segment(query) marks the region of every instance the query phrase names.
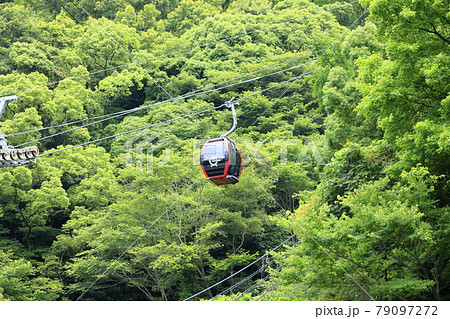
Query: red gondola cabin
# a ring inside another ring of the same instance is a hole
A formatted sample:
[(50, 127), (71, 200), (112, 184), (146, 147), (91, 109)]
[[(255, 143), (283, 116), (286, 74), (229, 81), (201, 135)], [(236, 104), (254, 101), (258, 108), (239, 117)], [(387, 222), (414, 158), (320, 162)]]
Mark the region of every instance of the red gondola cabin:
[(200, 159), (200, 163), (204, 174), (210, 181), (217, 185), (234, 184), (238, 182), (242, 169), (242, 158), (240, 153), (234, 142), (226, 136), (208, 140), (202, 148)]

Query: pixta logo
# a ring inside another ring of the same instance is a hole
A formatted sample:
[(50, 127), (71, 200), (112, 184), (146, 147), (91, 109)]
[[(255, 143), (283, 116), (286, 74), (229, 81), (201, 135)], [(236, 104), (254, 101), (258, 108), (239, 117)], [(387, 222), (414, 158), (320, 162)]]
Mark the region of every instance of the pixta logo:
[[(126, 142), (126, 167), (135, 167), (141, 170), (146, 170), (147, 174), (153, 175), (155, 168), (160, 168), (169, 163), (171, 158), (172, 152), (171, 148), (167, 146), (171, 138), (158, 133), (146, 131), (141, 132)], [(155, 155), (158, 159), (157, 164), (155, 164)]]
[[(241, 152), (244, 166), (251, 164), (260, 165), (273, 165), (274, 161), (279, 165), (284, 165), (293, 164), (300, 165), (305, 162), (310, 162), (316, 165), (324, 165), (325, 163), (315, 142), (311, 139), (307, 139), (303, 141), (296, 139), (279, 139), (254, 141), (247, 139), (236, 139), (236, 144)], [(170, 145), (171, 138), (159, 133), (148, 131), (143, 131), (131, 138), (126, 143), (126, 167), (134, 167), (151, 175), (164, 166), (169, 165), (173, 155), (173, 151)], [(207, 139), (194, 139), (192, 146), (192, 164), (196, 166), (200, 165), (200, 156), (203, 145), (206, 143)], [(217, 161), (212, 157), (210, 161), (211, 166), (217, 165)], [(268, 157), (268, 149), (272, 147), (270, 159)], [(294, 149), (296, 153), (291, 150)]]
[[(299, 165), (305, 162), (312, 162), (316, 165), (325, 165), (325, 161), (320, 153), (319, 149), (315, 142), (311, 139), (307, 139), (303, 141), (296, 139), (284, 139), (262, 140), (255, 142), (248, 139), (236, 139), (236, 143), (242, 155), (244, 167), (245, 166), (253, 163), (257, 165), (273, 165), (267, 157), (266, 148), (272, 146), (277, 147), (278, 157), (278, 163), (281, 165), (286, 165), (293, 162)], [(193, 139), (193, 154), (192, 161), (193, 165), (199, 165), (199, 159), (203, 145), (208, 140), (204, 139)], [(288, 157), (288, 147), (297, 147), (297, 153)], [(213, 159), (211, 159), (211, 165), (214, 165)], [(302, 145), (299, 147), (299, 142)]]
[[(262, 154), (263, 147), (268, 146), (274, 146), (279, 147), (278, 152), (279, 165), (286, 165), (290, 162), (294, 162), (298, 165), (305, 162), (313, 162), (317, 165), (324, 165), (325, 163), (315, 142), (311, 139), (307, 139), (303, 141), (296, 139), (273, 139), (266, 143), (261, 140), (255, 143), (251, 141), (247, 140), (242, 141), (243, 146), (250, 152), (244, 159), (244, 165), (247, 165), (254, 160), (259, 165), (268, 165), (267, 161)], [(289, 146), (298, 148), (300, 142), (302, 143), (300, 149), (295, 156), (291, 154), (289, 162), (288, 149)]]

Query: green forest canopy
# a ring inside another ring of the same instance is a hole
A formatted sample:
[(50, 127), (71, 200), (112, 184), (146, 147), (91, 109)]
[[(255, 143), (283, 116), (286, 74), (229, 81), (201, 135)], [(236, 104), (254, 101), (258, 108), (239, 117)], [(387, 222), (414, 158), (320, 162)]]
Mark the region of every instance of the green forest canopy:
[[(214, 110), (167, 124), (39, 157), (35, 165), (0, 169), (0, 300), (182, 300), (186, 299), (253, 300), (449, 300), (450, 296), (450, 178), (450, 78), (450, 4), (448, 0), (277, 1), (211, 0), (29, 1), (15, 0), (0, 3), (0, 96), (18, 95), (17, 103), (9, 103), (1, 121), (0, 131), (6, 135), (33, 130), (29, 133), (7, 137), (12, 146), (35, 140), (42, 153), (90, 142), (215, 107), (235, 97), (238, 101), (238, 129), (232, 136), (242, 153), (245, 165), (239, 184), (220, 188), (205, 180), (198, 163), (199, 148), (208, 139), (229, 130), (232, 115), (226, 110)], [(62, 126), (58, 125), (134, 109), (145, 105), (142, 110), (83, 127), (86, 122)], [(159, 103), (188, 93), (191, 97)]]

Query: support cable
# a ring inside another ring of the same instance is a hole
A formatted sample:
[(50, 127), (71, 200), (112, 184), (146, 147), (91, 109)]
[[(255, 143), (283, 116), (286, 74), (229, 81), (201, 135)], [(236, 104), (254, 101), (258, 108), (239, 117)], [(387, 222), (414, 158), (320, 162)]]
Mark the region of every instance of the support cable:
[[(317, 62), (317, 60), (313, 60), (308, 62), (275, 72), (250, 79), (245, 80), (237, 83), (230, 84), (226, 86), (196, 93), (190, 93), (166, 100), (138, 107), (133, 109), (121, 111), (101, 116), (93, 117), (89, 119), (81, 120), (69, 123), (56, 125), (27, 131), (10, 134), (5, 136), (8, 137), (15, 136), (23, 134), (32, 133), (40, 131), (69, 125), (95, 119), (101, 119), (99, 120), (70, 129), (43, 137), (17, 145), (18, 147), (34, 143), (60, 135), (79, 129), (86, 127), (136, 112), (153, 106), (188, 98), (194, 97), (198, 95), (211, 93), (238, 85), (255, 81), (284, 72), (293, 70), (306, 65)], [(258, 95), (261, 92), (257, 92)]]
[(238, 271), (216, 283), (201, 291), (183, 300), (184, 301), (186, 301), (196, 297), (211, 289), (228, 280), (232, 278), (246, 269), (250, 267), (262, 259), (269, 255), (269, 253), (276, 250), (283, 245), (288, 241), (294, 237), (296, 235), (292, 235), (281, 243), (251, 263), (246, 266), (242, 268)]
[[(131, 130), (121, 133), (116, 134), (98, 139), (60, 149), (38, 155), (40, 157), (49, 155), (70, 149), (91, 144), (116, 137), (130, 133), (161, 125), (200, 114), (221, 108), (225, 105), (223, 103), (222, 105), (208, 109), (189, 114), (179, 117), (171, 119), (157, 123), (142, 127)], [(315, 71), (311, 71), (306, 74), (305, 73), (301, 75), (282, 82), (268, 88), (253, 93), (248, 96), (243, 97), (235, 101), (237, 102), (245, 99), (256, 94), (259, 94), (279, 86), (283, 84), (288, 83), (306, 75), (313, 73)], [(24, 143), (28, 144), (32, 142), (30, 142)], [(23, 143), (19, 146), (25, 145)]]

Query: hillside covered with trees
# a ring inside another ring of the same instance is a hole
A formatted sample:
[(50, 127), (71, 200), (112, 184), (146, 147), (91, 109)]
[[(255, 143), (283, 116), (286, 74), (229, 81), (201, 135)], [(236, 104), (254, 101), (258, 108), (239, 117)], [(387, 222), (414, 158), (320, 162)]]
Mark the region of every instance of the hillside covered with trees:
[[(9, 103), (0, 121), (0, 129), (12, 146), (35, 145), (41, 150), (35, 164), (0, 168), (0, 300), (450, 300), (450, 0), (100, 0), (13, 0), (0, 3), (0, 97), (16, 95), (18, 101)], [(218, 187), (205, 179), (199, 164), (199, 151), (206, 140), (226, 132), (232, 125), (231, 111), (219, 107), (233, 98), (237, 101), (238, 128), (231, 136), (242, 153), (244, 168), (238, 184)]]

